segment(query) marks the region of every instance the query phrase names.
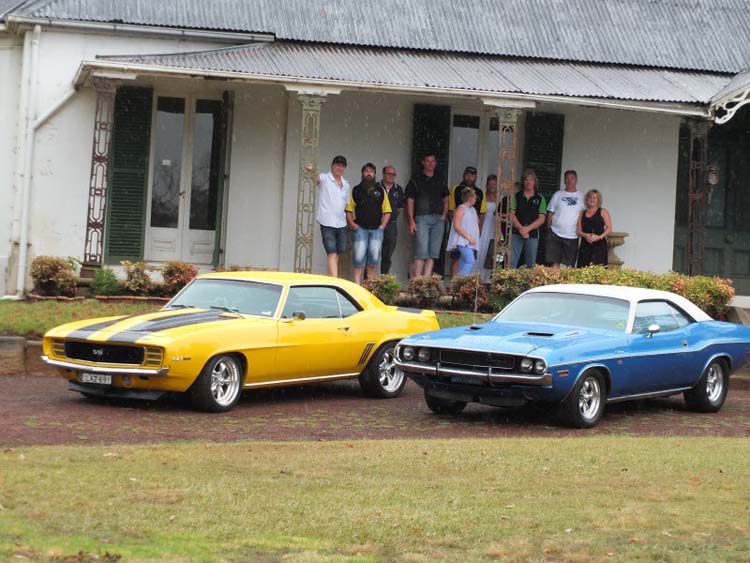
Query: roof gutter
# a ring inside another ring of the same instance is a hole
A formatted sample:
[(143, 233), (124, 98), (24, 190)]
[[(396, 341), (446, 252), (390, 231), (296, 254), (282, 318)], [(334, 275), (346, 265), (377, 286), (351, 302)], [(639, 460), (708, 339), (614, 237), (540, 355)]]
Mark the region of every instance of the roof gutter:
[(227, 32), (181, 29), (154, 26), (101, 22), (84, 22), (63, 20), (48, 18), (37, 18), (9, 15), (7, 19), (6, 27), (21, 31), (26, 27), (41, 25), (51, 29), (56, 29), (110, 33), (122, 33), (186, 39), (201, 40), (237, 44), (253, 42), (274, 42), (274, 35), (266, 33)]
[(101, 60), (91, 61), (83, 60), (74, 78), (74, 87), (79, 88), (84, 85), (90, 76), (100, 70), (106, 72), (118, 71), (123, 73), (156, 76), (170, 76), (188, 78), (205, 78), (254, 83), (272, 83), (286, 86), (295, 85), (313, 88), (321, 86), (352, 90), (366, 90), (370, 92), (395, 93), (405, 93), (432, 96), (492, 99), (511, 99), (636, 111), (706, 118), (711, 118), (711, 111), (706, 107), (685, 104), (628, 100), (617, 100), (517, 93), (424, 86), (406, 86), (336, 80), (314, 79), (308, 78), (194, 69), (187, 69)]

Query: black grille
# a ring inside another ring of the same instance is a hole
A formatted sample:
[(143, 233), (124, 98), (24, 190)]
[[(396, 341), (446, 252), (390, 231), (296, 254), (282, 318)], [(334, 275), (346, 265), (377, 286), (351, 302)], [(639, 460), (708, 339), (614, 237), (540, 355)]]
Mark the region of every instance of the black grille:
[(499, 369), (512, 370), (515, 364), (515, 357), (512, 356), (482, 352), (461, 351), (455, 350), (441, 350), (440, 355), (440, 362), (444, 365), (449, 364), (459, 366), (487, 368), (495, 368)]
[(65, 354), (67, 358), (96, 362), (115, 364), (140, 365), (143, 363), (144, 355), (144, 347), (98, 344), (83, 342), (69, 341), (65, 343)]

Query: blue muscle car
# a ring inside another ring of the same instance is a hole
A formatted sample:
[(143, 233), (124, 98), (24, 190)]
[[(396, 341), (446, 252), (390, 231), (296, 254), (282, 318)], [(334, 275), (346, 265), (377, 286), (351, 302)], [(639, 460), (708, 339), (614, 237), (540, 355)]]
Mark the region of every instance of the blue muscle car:
[(555, 285), (536, 288), (522, 294), (488, 323), (417, 334), (401, 341), (396, 348), (396, 365), (422, 387), (428, 407), (435, 413), (459, 413), (470, 401), (502, 407), (521, 406), (529, 402), (558, 403), (561, 422), (583, 429), (595, 426), (601, 417), (606, 403), (683, 393), (689, 408), (704, 412), (716, 412), (724, 405), (729, 385), (729, 376), (734, 370), (747, 365), (750, 358), (750, 329), (740, 325), (714, 320), (687, 299), (668, 292), (628, 287), (597, 285)]

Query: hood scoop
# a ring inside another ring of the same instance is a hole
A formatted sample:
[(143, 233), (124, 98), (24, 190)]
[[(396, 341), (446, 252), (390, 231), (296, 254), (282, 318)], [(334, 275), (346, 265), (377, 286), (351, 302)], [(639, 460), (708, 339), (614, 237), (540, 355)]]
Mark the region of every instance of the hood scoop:
[(477, 331), (482, 329), (484, 327), (477, 325), (472, 325), (466, 328), (468, 329), (465, 330), (473, 331)]
[(528, 332), (524, 334), (527, 336), (546, 337), (553, 337), (555, 333), (543, 332)]

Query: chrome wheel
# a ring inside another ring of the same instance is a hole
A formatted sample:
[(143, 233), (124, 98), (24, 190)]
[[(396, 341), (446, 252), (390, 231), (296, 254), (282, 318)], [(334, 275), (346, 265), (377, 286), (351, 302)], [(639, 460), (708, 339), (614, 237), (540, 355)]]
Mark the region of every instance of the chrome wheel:
[(214, 400), (219, 406), (226, 407), (232, 405), (240, 391), (240, 369), (236, 361), (230, 357), (223, 357), (216, 362), (211, 373), (210, 380), (210, 390)]
[(706, 394), (707, 398), (710, 403), (716, 403), (720, 398), (722, 396), (724, 384), (724, 372), (722, 366), (717, 362), (710, 365), (706, 375)]
[(579, 394), (578, 401), (580, 414), (584, 419), (589, 420), (596, 418), (599, 412), (602, 399), (601, 388), (598, 378), (593, 377), (587, 377), (582, 383)]
[(387, 392), (390, 393), (397, 391), (402, 386), (404, 379), (404, 374), (402, 370), (395, 365), (394, 358), (393, 347), (383, 352), (381, 360), (378, 366), (378, 375), (381, 387)]

